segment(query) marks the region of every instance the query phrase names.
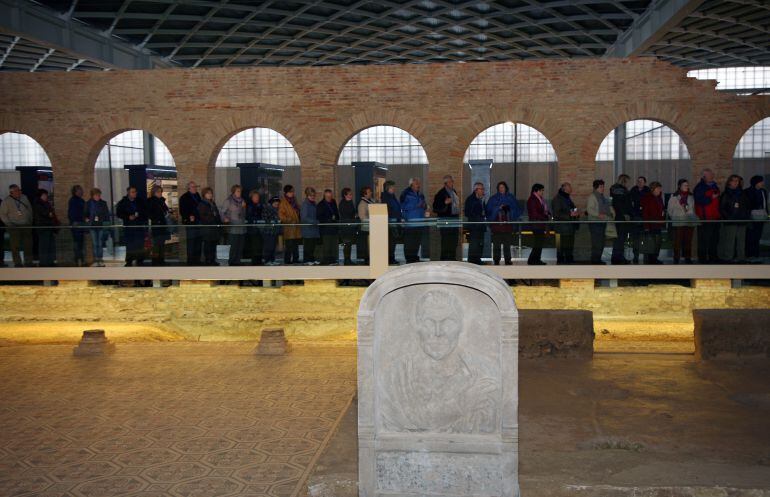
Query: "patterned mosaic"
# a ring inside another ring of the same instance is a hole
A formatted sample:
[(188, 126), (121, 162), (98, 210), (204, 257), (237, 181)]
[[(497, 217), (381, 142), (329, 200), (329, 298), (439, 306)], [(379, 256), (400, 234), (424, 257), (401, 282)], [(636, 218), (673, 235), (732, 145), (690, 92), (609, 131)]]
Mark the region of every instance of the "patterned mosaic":
[(121, 344), (114, 355), (101, 358), (74, 358), (70, 346), (31, 346), (0, 348), (0, 485), (0, 496), (90, 497), (129, 496), (139, 497), (290, 496), (303, 495), (302, 483), (344, 408), (355, 393), (355, 350), (351, 347), (301, 347), (284, 357), (253, 356), (254, 344), (165, 343), (161, 344)]

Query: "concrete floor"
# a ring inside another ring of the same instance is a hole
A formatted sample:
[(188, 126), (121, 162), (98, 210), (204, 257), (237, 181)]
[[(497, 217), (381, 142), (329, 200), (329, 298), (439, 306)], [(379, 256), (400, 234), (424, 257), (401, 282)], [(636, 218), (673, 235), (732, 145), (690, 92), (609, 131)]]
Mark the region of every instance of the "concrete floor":
[[(355, 474), (355, 415), (342, 416), (355, 392), (355, 349), (350, 345), (296, 345), (289, 357), (259, 358), (252, 355), (253, 343), (120, 343), (114, 355), (102, 358), (73, 358), (70, 345), (0, 346), (0, 496), (227, 496), (292, 496), (305, 494), (309, 475), (311, 484), (324, 474)], [(770, 365), (766, 363), (697, 363), (687, 354), (602, 354), (587, 362), (551, 360), (521, 362), (520, 455), (522, 497), (571, 495), (630, 496), (770, 496)]]

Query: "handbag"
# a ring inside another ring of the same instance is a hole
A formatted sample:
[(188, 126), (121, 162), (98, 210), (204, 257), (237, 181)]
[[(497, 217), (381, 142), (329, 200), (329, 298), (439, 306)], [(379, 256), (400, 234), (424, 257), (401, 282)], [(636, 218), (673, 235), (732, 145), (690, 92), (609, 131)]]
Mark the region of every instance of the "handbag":
[(605, 232), (605, 237), (608, 239), (614, 239), (618, 237), (617, 229), (615, 223), (609, 223), (606, 225)]

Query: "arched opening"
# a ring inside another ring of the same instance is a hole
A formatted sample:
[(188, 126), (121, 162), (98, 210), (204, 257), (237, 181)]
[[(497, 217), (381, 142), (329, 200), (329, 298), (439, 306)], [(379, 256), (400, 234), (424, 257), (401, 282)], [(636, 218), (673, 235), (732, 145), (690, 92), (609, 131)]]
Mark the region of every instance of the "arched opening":
[[(0, 133), (0, 193), (4, 198), (7, 194), (9, 186), (13, 184), (19, 185), (23, 193), (28, 197), (30, 201), (34, 201), (38, 189), (43, 188), (49, 191), (51, 200), (54, 200), (54, 185), (50, 159), (41, 145), (33, 138), (25, 134), (13, 132)], [(66, 197), (62, 197), (62, 201), (66, 201)]]
[(463, 191), (469, 194), (472, 190), (472, 184), (476, 182), (484, 182), (489, 193), (499, 181), (505, 181), (520, 203), (527, 202), (533, 183), (542, 183), (546, 188), (546, 194), (552, 196), (558, 189), (558, 158), (550, 141), (537, 129), (521, 123), (505, 122), (490, 127), (478, 134), (471, 143), (465, 153), (464, 160)]
[(751, 177), (757, 175), (764, 177), (767, 184), (770, 179), (770, 117), (759, 121), (746, 131), (736, 147), (733, 158), (733, 171), (744, 178), (744, 182), (747, 184)]
[(336, 176), (337, 193), (346, 187), (353, 188), (356, 200), (362, 187), (369, 186), (374, 189), (374, 199), (379, 202), (385, 180), (395, 181), (396, 190), (400, 191), (408, 187), (410, 178), (416, 177), (420, 179), (424, 189), (427, 177), (428, 163), (427, 154), (417, 138), (401, 128), (387, 125), (378, 125), (361, 130), (348, 140), (342, 149), (337, 161)]
[(596, 178), (604, 179), (607, 185), (613, 184), (618, 175), (624, 173), (632, 177), (632, 183), (640, 176), (644, 176), (648, 182), (657, 181), (662, 184), (664, 193), (675, 192), (678, 179), (683, 178), (692, 179), (691, 160), (687, 146), (681, 136), (669, 126), (654, 120), (641, 119), (626, 122), (611, 131), (602, 142), (595, 157), (596, 169)]
[(119, 200), (123, 197), (128, 186), (136, 186), (141, 194), (148, 195), (154, 185), (163, 186), (163, 194), (171, 211), (175, 213), (178, 207), (178, 194), (177, 174), (175, 162), (167, 146), (157, 137), (146, 131), (140, 130), (129, 130), (115, 135), (104, 145), (97, 158), (94, 171), (94, 185), (102, 191), (102, 197), (112, 209)]
[(292, 184), (297, 192), (302, 192), (300, 160), (295, 148), (284, 135), (270, 128), (256, 127), (238, 132), (227, 141), (218, 154), (215, 164), (215, 199), (224, 200), (230, 193), (230, 186), (237, 184), (242, 184), (245, 193), (252, 189), (259, 189), (264, 200), (273, 195), (280, 195), (282, 189), (285, 184)]

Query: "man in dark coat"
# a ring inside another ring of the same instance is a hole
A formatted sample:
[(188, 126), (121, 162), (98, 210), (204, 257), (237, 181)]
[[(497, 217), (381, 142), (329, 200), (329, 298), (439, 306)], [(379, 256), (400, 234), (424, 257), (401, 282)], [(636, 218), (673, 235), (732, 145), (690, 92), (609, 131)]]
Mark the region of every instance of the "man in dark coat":
[[(630, 193), (632, 208), (631, 221), (642, 221), (642, 214), (641, 199), (645, 196), (650, 193), (650, 189), (647, 185), (647, 179), (643, 176), (639, 176), (636, 181), (636, 185), (630, 189)], [(639, 259), (643, 229), (643, 223), (640, 222), (630, 225), (630, 234), (633, 252), (633, 263), (637, 264)]]
[(138, 267), (143, 263), (145, 256), (145, 247), (144, 249), (147, 220), (147, 213), (146, 202), (137, 196), (137, 188), (133, 186), (127, 187), (127, 195), (123, 197), (116, 207), (116, 214), (123, 222), (123, 231), (126, 248), (125, 266), (130, 266), (135, 262)]
[(625, 174), (620, 174), (616, 183), (610, 187), (610, 195), (613, 208), (615, 212), (615, 220), (620, 222), (616, 223), (617, 237), (614, 241), (611, 259), (611, 264), (628, 264), (624, 254), (626, 241), (630, 232), (631, 225), (626, 223), (632, 220), (634, 212), (634, 206), (631, 194), (627, 187), (631, 177)]
[(187, 260), (186, 258), (187, 265), (201, 265), (201, 256), (202, 240), (200, 231), (195, 225), (201, 224), (198, 218), (198, 205), (201, 201), (201, 197), (198, 191), (198, 185), (193, 181), (189, 181), (187, 191), (179, 199), (179, 207), (180, 219), (185, 226), (186, 244)]
[(575, 233), (579, 225), (571, 222), (577, 220), (579, 216), (578, 210), (571, 198), (572, 188), (570, 183), (563, 183), (560, 188), (557, 194), (552, 200), (552, 211), (553, 219), (566, 222), (556, 224), (555, 230), (558, 235), (557, 240), (557, 264), (570, 264), (574, 263), (574, 249)]
[(485, 235), (487, 228), (486, 224), (483, 224), (486, 219), (485, 214), (486, 207), (484, 199), (485, 193), (485, 188), (483, 183), (478, 182), (474, 184), (473, 193), (467, 197), (464, 207), (464, 214), (468, 222), (473, 223), (468, 225), (469, 240), (468, 255), (468, 262), (475, 264), (482, 264), (481, 256), (483, 252)]
[(459, 198), (454, 188), (454, 182), (452, 176), (448, 175), (443, 178), (443, 187), (434, 195), (433, 209), (441, 221), (446, 221), (450, 225), (440, 227), (441, 245), (441, 255), (440, 260), (445, 261), (452, 260), (456, 260), (456, 253), (459, 240), (459, 232), (457, 224), (459, 220), (460, 209), (459, 204)]

